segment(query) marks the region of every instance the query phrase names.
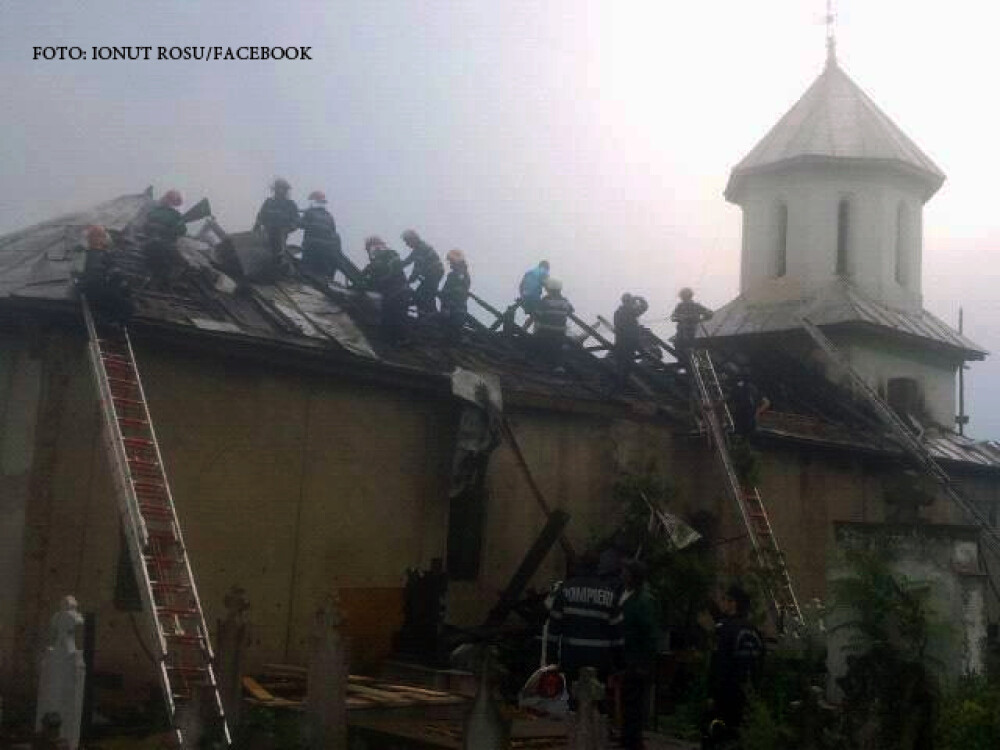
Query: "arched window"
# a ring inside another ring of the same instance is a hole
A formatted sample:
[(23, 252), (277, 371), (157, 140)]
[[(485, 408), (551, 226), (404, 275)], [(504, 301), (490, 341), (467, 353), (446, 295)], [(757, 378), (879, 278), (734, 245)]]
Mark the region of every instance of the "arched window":
[(838, 205), (837, 230), (837, 246), (836, 273), (841, 276), (849, 276), (850, 268), (849, 262), (850, 244), (850, 202), (846, 199), (842, 199)]
[(775, 248), (774, 275), (777, 279), (786, 275), (787, 265), (788, 216), (788, 209), (786, 204), (782, 202), (777, 206)]
[(895, 265), (895, 279), (898, 284), (904, 287), (909, 287), (909, 256), (912, 243), (912, 233), (909, 207), (902, 201), (898, 204), (896, 220)]

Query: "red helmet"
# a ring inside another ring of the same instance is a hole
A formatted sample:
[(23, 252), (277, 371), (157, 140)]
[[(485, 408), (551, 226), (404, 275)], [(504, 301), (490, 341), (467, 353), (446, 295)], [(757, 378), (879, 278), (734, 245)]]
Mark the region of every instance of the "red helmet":
[(111, 242), (110, 237), (106, 229), (102, 226), (96, 225), (92, 225), (87, 228), (85, 234), (87, 244), (89, 248), (96, 249), (106, 249)]
[(308, 195), (308, 200), (317, 202), (326, 203), (326, 197), (324, 192), (320, 190), (315, 190)]
[(160, 200), (160, 204), (176, 208), (183, 204), (183, 198), (180, 192), (175, 189), (171, 189), (164, 194)]

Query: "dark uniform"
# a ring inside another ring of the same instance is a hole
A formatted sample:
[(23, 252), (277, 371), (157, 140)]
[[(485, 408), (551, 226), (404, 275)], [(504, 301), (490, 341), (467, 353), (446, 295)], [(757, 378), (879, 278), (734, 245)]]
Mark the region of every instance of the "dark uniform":
[(671, 317), (671, 320), (677, 323), (677, 332), (674, 340), (675, 346), (679, 353), (685, 353), (689, 351), (695, 340), (699, 324), (712, 317), (712, 311), (700, 304), (692, 300), (684, 300), (676, 305)]
[(413, 268), (408, 283), (419, 282), (413, 293), (413, 300), (420, 315), (437, 312), (437, 302), (438, 288), (444, 275), (444, 267), (440, 258), (434, 248), (419, 238), (413, 238), (408, 241), (412, 244), (411, 253), (401, 262), (404, 269), (412, 264)]
[(332, 278), (342, 267), (340, 260), (342, 256), (341, 239), (337, 231), (334, 219), (324, 206), (313, 206), (306, 210), (301, 216), (301, 225), (304, 232), (302, 246), (302, 268), (325, 278)]
[(628, 591), (622, 597), (623, 631), (624, 644), (623, 657), (624, 670), (622, 676), (622, 725), (621, 746), (630, 750), (642, 748), (642, 732), (647, 701), (647, 693), (656, 659), (657, 620), (655, 604), (643, 585), (636, 590)]
[(453, 267), (446, 278), (440, 293), (441, 303), (441, 311), (444, 318), (449, 340), (457, 341), (467, 316), (469, 291), (471, 287), (471, 278), (465, 263)]
[(77, 281), (77, 286), (86, 297), (96, 315), (107, 320), (123, 324), (131, 317), (134, 308), (131, 296), (131, 290), (125, 277), (114, 265), (111, 251), (89, 248), (82, 248), (85, 253), (84, 268)]
[(299, 213), (297, 205), (291, 198), (274, 196), (266, 199), (259, 210), (254, 228), (264, 227), (269, 247), (276, 259), (282, 260), (287, 236), (299, 227)]
[(570, 302), (562, 296), (556, 296), (550, 293), (540, 301), (534, 310), (533, 315), (535, 324), (533, 338), (536, 344), (539, 356), (552, 362), (558, 364), (566, 334), (568, 316), (573, 313), (574, 309)]
[(169, 279), (172, 269), (182, 262), (176, 248), (176, 240), (186, 234), (186, 226), (180, 212), (168, 205), (157, 204), (147, 214), (142, 232), (146, 238), (144, 249), (147, 263), (154, 278), (162, 281)]
[(365, 288), (379, 293), (382, 298), (381, 316), (383, 329), (391, 340), (397, 341), (404, 336), (409, 302), (409, 289), (399, 255), (389, 248), (385, 247), (376, 250), (368, 265), (362, 270), (362, 280)]
[(641, 328), (638, 322), (638, 308), (632, 300), (628, 299), (622, 302), (615, 312), (613, 318), (615, 333), (615, 339), (614, 352), (618, 367), (619, 379), (622, 383), (626, 381), (637, 351), (641, 345)]
[(587, 666), (595, 668), (599, 679), (604, 681), (620, 662), (623, 643), (623, 619), (620, 600), (621, 596), (620, 585), (616, 578), (586, 574), (568, 578), (557, 591), (549, 612), (548, 639), (558, 645), (559, 663), (570, 685), (578, 678), (580, 669)]
[(737, 383), (731, 395), (731, 414), (736, 434), (745, 438), (749, 437), (756, 431), (757, 421), (757, 413), (763, 401), (760, 391), (751, 383), (741, 378)]
[(717, 624), (716, 637), (716, 649), (712, 656), (709, 679), (709, 695), (713, 703), (712, 718), (721, 719), (726, 726), (722, 734), (723, 739), (735, 737), (742, 722), (747, 700), (746, 688), (759, 679), (765, 649), (763, 640), (759, 632), (746, 617), (738, 615), (724, 618)]

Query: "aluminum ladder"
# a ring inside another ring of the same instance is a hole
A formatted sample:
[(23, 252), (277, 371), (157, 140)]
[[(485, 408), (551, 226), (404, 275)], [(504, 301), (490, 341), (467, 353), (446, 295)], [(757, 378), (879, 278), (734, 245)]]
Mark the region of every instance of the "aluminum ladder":
[(728, 491), (738, 508), (759, 565), (765, 574), (765, 582), (775, 611), (779, 630), (784, 631), (790, 618), (793, 630), (804, 625), (802, 614), (787, 567), (784, 555), (780, 548), (761, 495), (757, 488), (744, 486), (735, 469), (730, 452), (730, 436), (733, 424), (709, 351), (699, 348), (690, 350), (690, 367), (701, 412), (702, 419), (724, 474)]
[(227, 746), (232, 743), (213, 666), (214, 657), (205, 620), (131, 344), (126, 327), (96, 321), (85, 298), (80, 296), (89, 340), (88, 353), (99, 394), (103, 421), (103, 438), (109, 455), (119, 510), (150, 633), (154, 642), (153, 651), (172, 729), (180, 747), (193, 746), (186, 736), (188, 727), (201, 724), (200, 710), (203, 705), (215, 715), (215, 724)]
[(803, 317), (802, 326), (829, 359), (837, 365), (846, 373), (858, 392), (865, 398), (905, 452), (921, 469), (935, 480), (950, 499), (969, 516), (985, 535), (985, 540), (995, 554), (1000, 555), (1000, 533), (974, 504), (960, 493), (946, 472), (938, 463), (924, 444), (908, 427), (896, 413), (854, 369), (844, 355), (814, 323)]

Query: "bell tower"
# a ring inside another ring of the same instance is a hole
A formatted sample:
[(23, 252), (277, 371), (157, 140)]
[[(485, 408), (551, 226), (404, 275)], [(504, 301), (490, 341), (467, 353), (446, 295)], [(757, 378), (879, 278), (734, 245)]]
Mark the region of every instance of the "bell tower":
[(829, 4), (825, 68), (797, 102), (732, 170), (724, 193), (727, 200), (740, 206), (743, 212), (740, 295), (716, 313), (706, 327), (711, 338), (750, 341), (777, 334), (786, 342), (790, 331), (800, 331), (803, 315), (821, 326), (850, 359), (854, 368), (888, 399), (903, 392), (905, 408), (922, 421), (952, 429), (955, 416), (955, 374), (964, 361), (984, 358), (985, 351), (922, 308), (923, 206), (943, 184), (945, 175), (839, 66)]

